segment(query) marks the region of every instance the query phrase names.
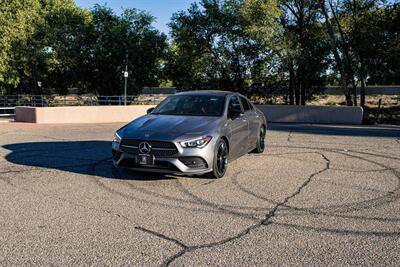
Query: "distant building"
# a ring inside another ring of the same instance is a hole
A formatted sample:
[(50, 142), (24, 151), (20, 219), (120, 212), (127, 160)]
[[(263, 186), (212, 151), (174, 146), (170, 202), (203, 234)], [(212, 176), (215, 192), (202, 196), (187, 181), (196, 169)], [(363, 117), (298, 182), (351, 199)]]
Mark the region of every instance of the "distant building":
[(142, 94), (175, 94), (176, 92), (176, 88), (174, 87), (144, 87), (142, 91)]

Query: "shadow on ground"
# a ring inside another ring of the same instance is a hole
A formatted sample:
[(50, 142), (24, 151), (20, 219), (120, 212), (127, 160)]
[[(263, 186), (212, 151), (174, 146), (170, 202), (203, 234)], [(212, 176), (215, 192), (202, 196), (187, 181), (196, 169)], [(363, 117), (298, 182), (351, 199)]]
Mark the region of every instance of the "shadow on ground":
[[(150, 173), (144, 173), (126, 170), (116, 169), (113, 165), (111, 151), (111, 143), (107, 141), (63, 141), (41, 142), (21, 143), (4, 145), (3, 148), (11, 152), (4, 158), (13, 164), (59, 170), (81, 174), (116, 179), (149, 180), (172, 179), (175, 177), (167, 175)], [(303, 133), (321, 135), (348, 136), (373, 137), (379, 137), (400, 138), (400, 127), (367, 127), (345, 126), (323, 125), (288, 124), (269, 123), (269, 130)]]
[(151, 173), (145, 173), (128, 170), (118, 169), (113, 166), (111, 150), (111, 142), (105, 141), (59, 141), (55, 142), (43, 142), (21, 143), (4, 145), (3, 147), (11, 152), (6, 155), (5, 159), (14, 164), (32, 167), (37, 167), (64, 171), (86, 175), (92, 175), (104, 178), (138, 180), (159, 180), (174, 179), (173, 177), (161, 174)]
[(385, 127), (381, 126), (372, 127), (366, 126), (349, 126), (327, 125), (319, 125), (301, 124), (297, 124), (269, 123), (268, 126), (269, 130), (292, 132), (297, 133), (313, 134), (320, 135), (344, 136), (367, 137), (377, 137), (400, 138), (400, 126)]

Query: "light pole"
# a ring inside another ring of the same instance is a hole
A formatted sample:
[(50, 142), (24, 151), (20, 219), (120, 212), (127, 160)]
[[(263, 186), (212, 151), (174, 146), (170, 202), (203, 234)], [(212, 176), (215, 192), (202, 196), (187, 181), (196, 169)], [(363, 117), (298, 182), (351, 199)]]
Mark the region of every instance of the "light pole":
[(125, 61), (126, 65), (125, 64), (124, 79), (125, 79), (124, 84), (124, 104), (126, 107), (127, 103), (127, 83), (129, 74), (128, 73), (128, 61), (129, 57), (128, 55), (128, 51), (126, 51), (126, 57)]

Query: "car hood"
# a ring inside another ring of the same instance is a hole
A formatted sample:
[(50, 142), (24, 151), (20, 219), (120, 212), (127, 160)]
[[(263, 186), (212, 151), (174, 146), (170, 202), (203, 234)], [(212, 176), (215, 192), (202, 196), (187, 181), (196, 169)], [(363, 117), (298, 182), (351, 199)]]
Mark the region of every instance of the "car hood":
[(156, 140), (162, 140), (173, 141), (177, 139), (181, 139), (195, 137), (210, 134), (216, 130), (221, 122), (221, 117), (211, 117), (189, 116), (158, 115), (157, 115), (148, 114), (133, 121), (124, 127), (122, 134), (122, 139), (136, 139), (147, 140), (151, 139)]

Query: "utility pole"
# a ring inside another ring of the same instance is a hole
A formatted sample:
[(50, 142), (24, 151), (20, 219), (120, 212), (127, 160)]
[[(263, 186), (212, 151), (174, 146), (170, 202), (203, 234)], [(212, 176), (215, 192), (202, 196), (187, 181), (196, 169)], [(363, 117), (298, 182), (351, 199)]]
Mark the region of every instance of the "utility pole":
[(126, 58), (125, 63), (126, 63), (125, 67), (124, 76), (125, 81), (124, 84), (124, 104), (126, 107), (127, 103), (127, 83), (129, 74), (128, 73), (128, 51), (126, 51)]

